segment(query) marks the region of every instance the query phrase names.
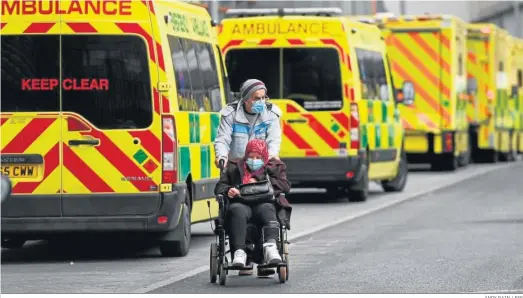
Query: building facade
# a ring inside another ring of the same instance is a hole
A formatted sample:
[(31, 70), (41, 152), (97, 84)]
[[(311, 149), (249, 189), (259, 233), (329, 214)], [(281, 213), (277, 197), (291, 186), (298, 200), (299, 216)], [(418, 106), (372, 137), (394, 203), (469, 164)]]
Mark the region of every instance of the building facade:
[[(474, 1), (471, 0), (467, 1), (403, 1), (405, 14), (422, 14), (426, 13), (439, 14), (448, 14), (457, 16), (467, 22), (479, 22), (492, 23), (507, 30), (511, 35), (523, 38), (523, 1)], [(385, 1), (385, 9), (395, 14), (401, 14), (401, 1)]]
[[(348, 15), (365, 15), (372, 14), (375, 12), (386, 12), (383, 0), (363, 1), (329, 1), (325, 0), (317, 1), (265, 1), (246, 0), (242, 1), (196, 1), (209, 8), (209, 11), (214, 19), (222, 20), (225, 11), (229, 8), (293, 8), (316, 7), (340, 7), (344, 13)], [(213, 5), (217, 5), (219, 6), (213, 10)], [(218, 17), (214, 15), (218, 13)]]
[(326, 0), (314, 1), (260, 1), (252, 0), (230, 1), (209, 1), (187, 0), (190, 2), (198, 4), (208, 8), (212, 17), (218, 21), (222, 19), (226, 10), (230, 8), (279, 8), (324, 7), (339, 7), (346, 15), (367, 15), (382, 12), (390, 12), (397, 15), (404, 14), (423, 14), (427, 13), (436, 14), (448, 14), (457, 16), (467, 22), (480, 22), (493, 23), (507, 30), (511, 35), (523, 38), (523, 0), (511, 1), (480, 1), (476, 0), (460, 1), (452, 0), (427, 1), (395, 0), (345, 1), (330, 1)]

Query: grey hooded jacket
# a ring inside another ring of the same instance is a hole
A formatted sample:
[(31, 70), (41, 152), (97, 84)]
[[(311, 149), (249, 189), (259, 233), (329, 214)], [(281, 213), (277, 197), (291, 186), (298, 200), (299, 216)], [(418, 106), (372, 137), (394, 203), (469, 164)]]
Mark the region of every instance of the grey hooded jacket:
[(241, 101), (236, 101), (229, 104), (221, 110), (221, 120), (217, 136), (214, 143), (216, 157), (226, 156), (229, 159), (243, 158), (245, 153), (247, 143), (254, 138), (265, 140), (268, 143), (269, 156), (278, 156), (281, 144), (281, 136), (280, 121), (281, 111), (279, 107), (270, 103), (266, 103), (266, 109), (260, 114), (258, 114), (253, 127), (251, 127), (247, 118)]

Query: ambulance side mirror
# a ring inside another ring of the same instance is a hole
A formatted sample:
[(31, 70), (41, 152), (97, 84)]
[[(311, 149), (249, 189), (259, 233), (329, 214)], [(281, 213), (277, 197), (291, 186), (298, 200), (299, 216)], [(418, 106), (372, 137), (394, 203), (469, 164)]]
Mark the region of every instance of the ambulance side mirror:
[(477, 91), (478, 87), (477, 83), (477, 79), (475, 78), (469, 78), (467, 81), (467, 93), (470, 94), (475, 94)]
[(415, 91), (413, 83), (409, 81), (404, 81), (402, 88), (396, 90), (396, 101), (397, 103), (401, 103), (405, 105), (411, 105), (414, 103), (415, 95)]

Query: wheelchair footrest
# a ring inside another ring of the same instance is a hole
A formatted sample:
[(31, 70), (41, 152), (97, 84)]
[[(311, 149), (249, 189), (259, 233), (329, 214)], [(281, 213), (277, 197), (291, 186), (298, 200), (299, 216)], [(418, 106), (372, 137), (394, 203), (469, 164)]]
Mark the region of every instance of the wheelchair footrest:
[(234, 266), (231, 264), (230, 264), (224, 269), (231, 270), (253, 270), (253, 266), (252, 264), (249, 266)]
[(282, 263), (274, 264), (261, 264), (256, 267), (262, 269), (273, 268), (277, 268), (284, 267), (286, 266), (286, 262), (280, 262)]

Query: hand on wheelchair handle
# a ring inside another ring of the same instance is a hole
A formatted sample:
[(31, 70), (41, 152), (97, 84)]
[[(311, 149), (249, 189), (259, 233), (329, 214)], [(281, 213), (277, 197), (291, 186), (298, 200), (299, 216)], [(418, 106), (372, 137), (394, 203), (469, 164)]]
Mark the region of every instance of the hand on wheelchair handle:
[(227, 158), (222, 156), (223, 157), (218, 157), (216, 160), (216, 166), (221, 170), (219, 171), (223, 172), (227, 164)]

